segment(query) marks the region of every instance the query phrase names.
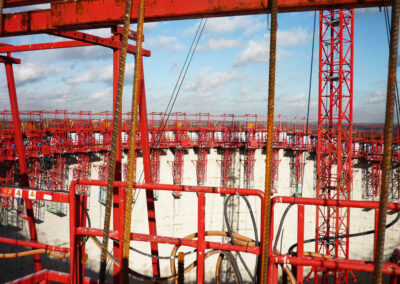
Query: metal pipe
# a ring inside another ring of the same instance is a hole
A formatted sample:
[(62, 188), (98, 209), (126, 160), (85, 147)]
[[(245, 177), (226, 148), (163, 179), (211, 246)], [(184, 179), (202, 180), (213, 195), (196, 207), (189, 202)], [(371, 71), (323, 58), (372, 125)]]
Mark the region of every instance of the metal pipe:
[[(302, 257), (304, 252), (304, 235), (305, 215), (304, 205), (298, 205), (298, 228), (297, 241), (298, 245), (297, 250), (297, 255), (298, 257)], [(297, 283), (299, 284), (303, 284), (303, 267), (301, 266), (297, 266), (296, 269), (296, 275)]]
[[(264, 197), (264, 193), (260, 190), (254, 189), (236, 188), (220, 187), (198, 186), (177, 185), (167, 184), (150, 184), (152, 183), (139, 184), (135, 183), (134, 188), (150, 190), (180, 191), (185, 192), (199, 193), (222, 194), (240, 195), (253, 196), (260, 198), (263, 208)], [(107, 185), (106, 181), (96, 180), (72, 180), (70, 187), (71, 189), (78, 185), (86, 185), (99, 186), (103, 187)], [(115, 186), (125, 187), (127, 186), (126, 182), (115, 181)], [(288, 197), (290, 201), (284, 203), (293, 203), (293, 197)], [(309, 198), (301, 198), (301, 200), (313, 200), (315, 199)], [(282, 200), (287, 200), (286, 197), (278, 197)], [(297, 200), (300, 198), (296, 198), (296, 202)], [(275, 200), (276, 198), (272, 199)], [(312, 205), (312, 203), (309, 204)], [(399, 206), (400, 209), (400, 203)]]
[(67, 248), (56, 246), (39, 243), (32, 242), (13, 239), (8, 238), (0, 237), (0, 243), (4, 243), (14, 245), (29, 247), (39, 249), (44, 249), (48, 251), (53, 251), (67, 253), (70, 251), (69, 248)]
[[(342, 207), (360, 208), (367, 209), (379, 209), (379, 202), (373, 201), (364, 201), (346, 200), (324, 199), (307, 198), (301, 197), (303, 198), (297, 197), (296, 198), (289, 196), (277, 196), (272, 199), (272, 207), (278, 203), (295, 204), (312, 205), (319, 206)], [(400, 203), (388, 203), (388, 209), (393, 210), (400, 210)]]
[(105, 283), (106, 273), (106, 265), (108, 245), (111, 214), (112, 200), (112, 196), (114, 185), (115, 172), (118, 146), (118, 141), (120, 137), (120, 116), (122, 105), (122, 100), (125, 71), (126, 60), (128, 40), (129, 34), (130, 18), (132, 7), (132, 0), (126, 0), (124, 18), (124, 24), (120, 51), (118, 76), (117, 93), (114, 102), (113, 128), (112, 131), (112, 142), (110, 154), (110, 163), (107, 188), (106, 204), (104, 220), (104, 231), (102, 248), (99, 280), (101, 284)]
[(265, 197), (263, 212), (263, 226), (261, 242), (262, 242), (262, 253), (260, 271), (260, 283), (266, 283), (268, 276), (268, 256), (270, 253), (270, 239), (269, 235), (270, 219), (270, 207), (272, 184), (272, 169), (273, 135), (274, 111), (275, 81), (276, 53), (277, 22), (277, 0), (271, 0), (271, 34), (270, 39), (269, 74), (268, 101), (268, 109), (267, 132), (266, 155), (265, 189)]
[[(146, 183), (153, 183), (153, 180), (151, 166), (150, 150), (148, 125), (147, 114), (146, 97), (144, 76), (143, 65), (143, 61), (141, 64), (141, 89), (139, 103), (140, 128), (142, 148), (143, 167), (144, 175), (144, 179)], [(149, 230), (150, 234), (157, 235), (156, 216), (154, 200), (154, 191), (146, 191), (147, 209), (148, 220)], [(152, 267), (154, 276), (159, 276), (160, 271), (159, 262), (159, 258), (152, 258)], [(157, 243), (152, 243), (151, 241), (150, 246), (151, 250), (151, 254), (158, 255), (158, 247)]]
[(137, 52), (135, 58), (134, 80), (133, 85), (134, 87), (133, 92), (131, 112), (132, 114), (131, 119), (129, 143), (128, 165), (127, 182), (127, 189), (125, 203), (125, 218), (123, 240), (123, 260), (121, 269), (122, 273), (122, 283), (129, 284), (129, 255), (131, 223), (133, 192), (133, 186), (135, 179), (136, 165), (135, 161), (136, 155), (136, 141), (138, 113), (139, 97), (142, 85), (141, 79), (142, 71), (142, 46), (143, 36), (144, 14), (144, 0), (139, 0), (137, 30)]
[(198, 238), (197, 245), (197, 283), (201, 283), (200, 284), (204, 283), (204, 272), (205, 250), (205, 206), (206, 206), (205, 202), (206, 202), (204, 193), (199, 193), (198, 196), (198, 227), (197, 240)]
[(382, 183), (380, 193), (378, 226), (377, 239), (375, 253), (374, 266), (373, 283), (379, 284), (382, 283), (382, 270), (386, 224), (388, 197), (388, 192), (390, 180), (391, 170), (392, 143), (393, 139), (393, 122), (394, 110), (395, 90), (397, 66), (399, 22), (399, 16), (400, 0), (394, 0), (392, 8), (389, 55), (388, 78), (387, 87), (386, 110), (384, 136), (384, 151), (382, 169)]
[[(309, 258), (305, 258), (293, 257), (289, 255), (274, 255), (270, 257), (270, 261), (274, 263), (280, 263), (288, 265), (299, 265), (306, 266), (321, 267), (329, 269), (336, 269), (341, 270), (354, 271), (373, 272), (374, 268), (374, 264), (359, 260), (333, 259), (319, 258), (315, 257)], [(400, 275), (400, 269), (398, 265), (390, 263), (384, 263), (382, 271), (385, 274)]]

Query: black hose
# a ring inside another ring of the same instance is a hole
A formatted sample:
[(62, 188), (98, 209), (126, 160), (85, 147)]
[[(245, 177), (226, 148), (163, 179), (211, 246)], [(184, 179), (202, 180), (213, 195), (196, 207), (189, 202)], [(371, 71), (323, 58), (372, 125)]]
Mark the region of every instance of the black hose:
[[(235, 241), (232, 234), (233, 234), (233, 230), (232, 229), (229, 221), (227, 212), (228, 204), (233, 195), (229, 195), (226, 200), (224, 204), (224, 219), (227, 227), (228, 235), (230, 236), (231, 242), (234, 246), (235, 245)], [(254, 215), (253, 211), (248, 200), (245, 196), (241, 196), (245, 201), (250, 213), (254, 231), (255, 235), (256, 246), (259, 242), (258, 239), (258, 233)], [(241, 262), (252, 281), (252, 283), (256, 283), (257, 281), (256, 277), (257, 273), (257, 266), (259, 265), (256, 265), (254, 274), (253, 276), (249, 268), (243, 258), (240, 252), (236, 252)], [(256, 262), (257, 264), (258, 262), (258, 256)]]
[[(91, 222), (88, 212), (88, 210), (84, 205), (79, 196), (78, 195), (77, 199), (85, 214), (87, 218), (88, 224), (88, 228), (91, 228)], [(84, 241), (85, 244), (88, 240), (89, 238), (89, 236), (86, 236), (85, 240)]]
[[(326, 237), (317, 238), (306, 240), (305, 239), (304, 244), (309, 243), (311, 243), (317, 241), (323, 241), (328, 242), (332, 240), (340, 239), (345, 238), (349, 238), (363, 236), (375, 233), (375, 228), (374, 230), (370, 230), (368, 231), (350, 234)], [(400, 218), (400, 212), (398, 211), (395, 219), (386, 225), (386, 229), (390, 228), (391, 227), (396, 223), (397, 223)], [(292, 255), (293, 254), (293, 250), (297, 247), (298, 243), (295, 243), (289, 248), (288, 253)]]
[(292, 203), (288, 205), (285, 210), (280, 221), (277, 233), (275, 239), (273, 247), (273, 254), (276, 251), (280, 235), (283, 227), (284, 221), (289, 211), (294, 204), (295, 203)]

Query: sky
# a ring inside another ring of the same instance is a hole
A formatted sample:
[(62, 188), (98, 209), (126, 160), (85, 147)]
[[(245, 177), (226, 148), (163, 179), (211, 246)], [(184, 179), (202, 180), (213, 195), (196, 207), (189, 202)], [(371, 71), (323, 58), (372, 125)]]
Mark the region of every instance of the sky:
[[(232, 114), (250, 114), (267, 115), (269, 28), (267, 15), (213, 18), (208, 19), (174, 107), (173, 111), (191, 113)], [(45, 110), (66, 109), (71, 111), (86, 110), (96, 111), (112, 110), (112, 50), (104, 47), (82, 47), (65, 49), (16, 53), (12, 55), (21, 59), (22, 63), (14, 66), (20, 110)], [(354, 123), (381, 123), (384, 119), (385, 98), (387, 79), (388, 49), (384, 13), (375, 9), (359, 9), (355, 11), (354, 74)], [(278, 14), (278, 49), (277, 54), (275, 114), (280, 114), (290, 118), (306, 116), (310, 74), (314, 12)], [(143, 47), (151, 51), (151, 57), (144, 58), (144, 67), (148, 112), (164, 112), (200, 21), (192, 20), (152, 23), (145, 24)], [(311, 90), (310, 119), (317, 120), (318, 103), (318, 12), (317, 17)], [(8, 38), (2, 38), (1, 42), (15, 45), (64, 40), (58, 37), (46, 35), (34, 35)], [(134, 57), (128, 56), (124, 90), (123, 111), (130, 111), (133, 75)], [(6, 81), (0, 82), (0, 109), (8, 109), (9, 105)], [(104, 37), (111, 35), (109, 29), (86, 31)], [(0, 77), (5, 78), (5, 71), (0, 69)]]

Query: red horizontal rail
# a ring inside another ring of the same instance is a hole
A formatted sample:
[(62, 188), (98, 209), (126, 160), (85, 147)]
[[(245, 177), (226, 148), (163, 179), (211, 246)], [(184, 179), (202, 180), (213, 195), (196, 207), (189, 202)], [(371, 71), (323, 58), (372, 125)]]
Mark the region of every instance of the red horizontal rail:
[[(40, 283), (43, 281), (51, 281), (59, 283), (69, 283), (71, 282), (70, 275), (67, 273), (50, 270), (44, 269), (40, 271), (6, 283), (11, 284), (25, 284)], [(92, 284), (99, 283), (99, 281), (98, 280), (94, 280), (87, 277), (85, 277), (83, 283), (84, 284)]]
[(69, 252), (69, 248), (67, 248), (56, 246), (39, 243), (29, 241), (25, 241), (0, 237), (0, 243), (4, 243), (14, 245), (29, 247), (38, 249), (42, 249), (59, 252), (67, 253)]
[[(272, 199), (272, 205), (275, 205), (277, 203), (298, 204), (309, 205), (324, 206), (347, 207), (355, 208), (372, 209), (379, 209), (379, 202), (375, 201), (366, 201), (344, 200), (322, 199), (309, 198), (297, 197), (281, 196), (277, 196)], [(400, 203), (388, 203), (388, 210), (400, 210)]]
[[(315, 257), (311, 258), (305, 258), (293, 257), (289, 255), (274, 255), (269, 257), (269, 261), (273, 263), (284, 264), (289, 265), (295, 265), (321, 267), (329, 269), (347, 270), (368, 272), (372, 273), (374, 270), (374, 264), (370, 262), (367, 262), (359, 260), (332, 259), (320, 258)], [(382, 274), (400, 275), (400, 268), (397, 264), (387, 263), (383, 263)]]

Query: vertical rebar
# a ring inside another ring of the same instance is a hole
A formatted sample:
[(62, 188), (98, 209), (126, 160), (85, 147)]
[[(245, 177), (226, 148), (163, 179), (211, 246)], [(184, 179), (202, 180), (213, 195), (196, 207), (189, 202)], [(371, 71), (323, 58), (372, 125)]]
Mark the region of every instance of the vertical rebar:
[(400, 0), (394, 0), (392, 8), (392, 16), (390, 36), (389, 59), (386, 106), (386, 110), (384, 136), (384, 152), (382, 168), (382, 182), (380, 194), (379, 215), (376, 250), (375, 253), (373, 283), (379, 284), (382, 283), (382, 270), (384, 247), (388, 198), (388, 191), (390, 179), (391, 169), (392, 146), (393, 134), (393, 125), (394, 109), (395, 89), (397, 65), (398, 45), (399, 13)]
[(101, 284), (105, 282), (106, 274), (106, 265), (108, 245), (111, 214), (112, 200), (112, 195), (114, 184), (116, 162), (117, 148), (120, 130), (120, 118), (125, 71), (126, 60), (128, 40), (130, 24), (130, 19), (132, 7), (132, 0), (126, 0), (126, 4), (124, 18), (124, 24), (121, 45), (121, 49), (119, 61), (119, 67), (117, 91), (115, 102), (115, 110), (113, 118), (112, 141), (110, 155), (110, 162), (108, 179), (105, 209), (104, 226), (100, 268), (99, 281)]
[(135, 58), (134, 81), (134, 85), (132, 101), (130, 133), (129, 142), (128, 164), (127, 183), (127, 188), (125, 204), (125, 216), (123, 240), (122, 269), (122, 282), (128, 284), (129, 282), (128, 272), (129, 262), (130, 235), (133, 193), (133, 185), (135, 180), (136, 162), (135, 164), (136, 148), (137, 125), (138, 117), (138, 112), (139, 98), (141, 91), (142, 83), (141, 85), (142, 65), (142, 44), (143, 34), (144, 12), (144, 0), (139, 0), (137, 30), (137, 50)]
[(276, 48), (277, 26), (277, 0), (271, 0), (271, 31), (270, 42), (269, 65), (269, 75), (268, 98), (268, 109), (267, 132), (266, 155), (265, 187), (265, 201), (263, 211), (263, 216), (262, 245), (262, 252), (260, 274), (260, 283), (266, 283), (268, 278), (268, 262), (270, 241), (269, 237), (270, 219), (270, 207), (272, 184), (272, 169), (273, 135), (274, 113), (275, 80), (276, 58)]

